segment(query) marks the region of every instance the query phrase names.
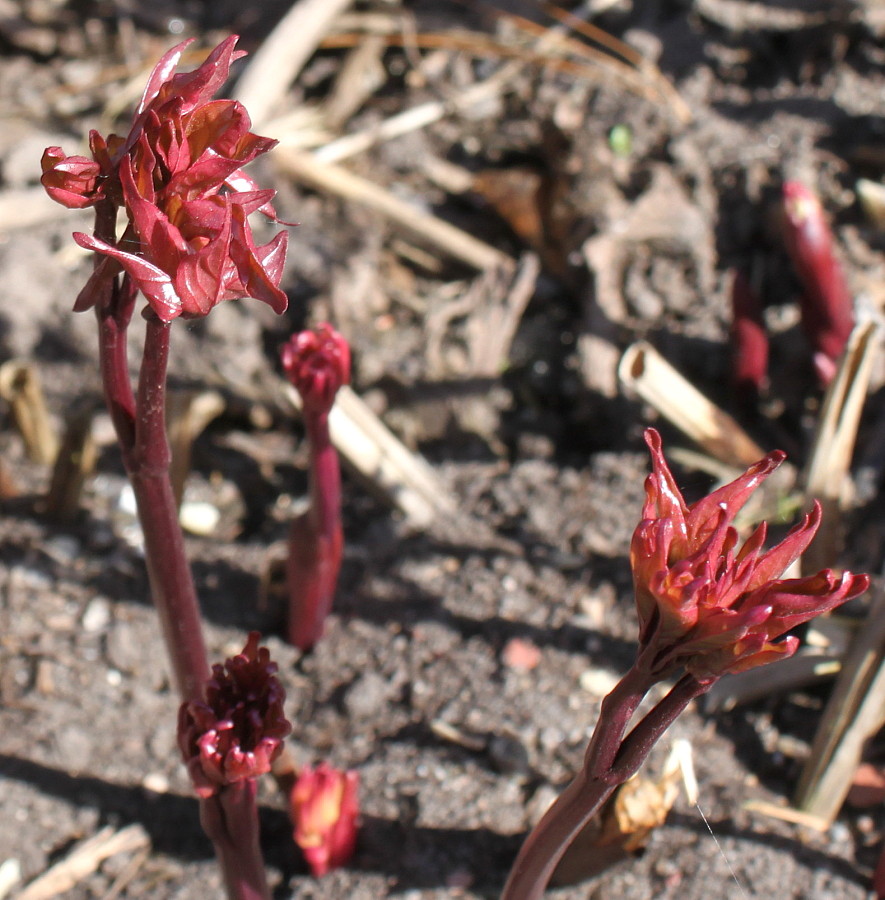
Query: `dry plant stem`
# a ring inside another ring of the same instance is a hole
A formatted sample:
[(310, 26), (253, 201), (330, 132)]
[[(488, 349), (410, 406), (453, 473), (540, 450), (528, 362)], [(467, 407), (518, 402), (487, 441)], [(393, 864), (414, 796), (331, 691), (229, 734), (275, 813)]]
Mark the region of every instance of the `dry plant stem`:
[(566, 850), (576, 836), (588, 823), (617, 787), (635, 774), (655, 743), (692, 700), (708, 690), (714, 681), (702, 682), (689, 675), (683, 676), (663, 699), (624, 737), (625, 730), (645, 694), (659, 679), (638, 662), (603, 701), (599, 720), (587, 750), (583, 769), (563, 792), (531, 832), (520, 850), (500, 900), (540, 900), (553, 873)]
[(257, 779), (247, 779), (223, 787), (218, 793), (208, 798), (201, 798), (199, 802), (201, 826), (213, 842), (222, 870), (228, 897), (237, 900), (269, 900), (270, 895), (259, 841), (260, 831), (256, 799)]

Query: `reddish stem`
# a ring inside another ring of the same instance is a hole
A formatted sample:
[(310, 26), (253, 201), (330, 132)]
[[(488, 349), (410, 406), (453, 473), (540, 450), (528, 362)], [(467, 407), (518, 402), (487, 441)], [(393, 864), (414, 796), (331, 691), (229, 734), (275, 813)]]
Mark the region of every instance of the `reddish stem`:
[(854, 326), (853, 298), (836, 254), (834, 238), (819, 200), (811, 190), (799, 182), (786, 182), (783, 187), (785, 218), (784, 236), (786, 247), (804, 290), (800, 298), (803, 327), (812, 345), (815, 355), (814, 362), (822, 383), (827, 385), (835, 373), (835, 367)]
[(605, 779), (612, 770), (625, 732), (630, 721), (643, 698), (654, 682), (646, 671), (634, 664), (602, 702), (598, 721), (585, 754), (584, 771), (594, 778)]
[[(125, 278), (122, 285), (114, 284), (105, 303), (98, 304), (101, 368), (107, 401), (135, 497), (144, 538), (146, 561), (151, 591), (182, 700), (203, 700), (209, 669), (195, 588), (187, 558), (169, 471), (170, 454), (165, 424), (165, 394), (170, 328), (149, 311), (146, 315), (146, 338), (137, 391), (134, 396), (129, 379), (126, 349), (126, 330), (136, 294)], [(214, 797), (200, 801), (202, 825), (213, 842), (223, 872), (229, 900), (268, 900), (269, 894), (259, 842), (255, 779), (225, 788)]]
[(325, 621), (331, 609), (340, 569), (343, 541), (340, 516), (341, 494), (341, 481), (338, 455), (331, 441), (328, 422), (328, 411), (305, 410), (305, 422), (310, 448), (310, 507), (306, 514), (294, 520), (290, 532), (290, 545), (287, 569), (289, 597), (289, 641), (304, 651), (310, 649), (321, 637)]
[(655, 743), (685, 708), (691, 700), (708, 690), (712, 683), (701, 683), (691, 676), (683, 676), (663, 699), (623, 738), (624, 732), (641, 700), (656, 679), (638, 665), (634, 665), (603, 702), (598, 722), (586, 754), (584, 767), (558, 798), (531, 832), (521, 848), (501, 896), (501, 900), (539, 900), (564, 853), (581, 830), (587, 825), (616, 788), (635, 774)]
[[(169, 327), (150, 312), (146, 313), (146, 338), (136, 397), (133, 392), (128, 368), (127, 333), (138, 293), (129, 276), (113, 276), (98, 283), (94, 299), (99, 328), (99, 358), (106, 403), (117, 434), (125, 466), (133, 488), (145, 542), (145, 554), (153, 601), (156, 606), (179, 692), (184, 700), (202, 699), (209, 666), (202, 634), (199, 608), (169, 476), (170, 455), (165, 422), (165, 392), (169, 345)], [(106, 242), (115, 243), (116, 209), (108, 202), (96, 207), (95, 236)]]
[(740, 403), (749, 410), (756, 403), (767, 379), (769, 343), (765, 327), (762, 302), (744, 272), (737, 270), (734, 275), (731, 291), (732, 309), (732, 322), (730, 331), (732, 358), (732, 383)]
[(183, 700), (198, 700), (203, 698), (204, 687), (210, 671), (203, 639), (199, 606), (178, 517), (177, 507), (169, 473), (170, 454), (165, 426), (165, 388), (169, 346), (170, 326), (148, 311), (144, 351), (136, 400), (135, 435), (130, 447), (124, 446), (124, 459), (135, 495), (145, 543), (145, 554), (152, 594), (173, 666), (177, 685)]
[(257, 782), (255, 778), (246, 780), (225, 786), (214, 796), (200, 799), (200, 819), (203, 829), (213, 842), (222, 871), (229, 900), (269, 900), (270, 896), (259, 840), (260, 831), (256, 800)]
[(340, 466), (338, 455), (331, 441), (328, 421), (329, 411), (306, 413), (305, 423), (310, 445), (310, 464), (311, 470), (310, 483), (311, 517), (314, 525), (319, 533), (330, 536), (340, 524), (341, 486)]

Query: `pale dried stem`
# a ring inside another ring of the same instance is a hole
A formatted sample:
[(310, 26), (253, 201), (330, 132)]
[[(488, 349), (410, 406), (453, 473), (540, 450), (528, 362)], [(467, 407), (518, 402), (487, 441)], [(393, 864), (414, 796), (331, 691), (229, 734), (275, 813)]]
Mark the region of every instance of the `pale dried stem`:
[(177, 505), (181, 504), (186, 480), (191, 468), (192, 449), (194, 441), (204, 430), (209, 423), (223, 413), (226, 406), (225, 401), (221, 394), (215, 391), (203, 391), (184, 390), (168, 392), (166, 415), (168, 436), (171, 453), (170, 476)]
[(70, 853), (31, 883), (17, 896), (17, 900), (48, 900), (70, 890), (98, 869), (103, 861), (118, 854), (140, 849), (149, 845), (148, 835), (140, 825), (130, 825), (118, 831), (108, 825), (92, 837), (78, 844)]
[(699, 391), (673, 367), (648, 343), (641, 341), (630, 346), (623, 354), (618, 370), (619, 379), (628, 390), (642, 399), (714, 457), (729, 465), (743, 470), (765, 456), (765, 451), (751, 439), (736, 421)]
[(351, 5), (352, 0), (299, 0), (283, 18), (251, 58), (248, 66), (241, 76), (233, 97), (249, 110), (253, 124), (261, 128), (274, 110), (282, 101), (289, 87), (329, 30), (335, 19)]
[(57, 521), (69, 521), (75, 517), (80, 507), (80, 500), (84, 484), (94, 470), (98, 453), (92, 430), (92, 426), (95, 410), (91, 402), (76, 405), (68, 416), (62, 441), (56, 458), (49, 490), (46, 499), (46, 512), (48, 517)]
[(0, 396), (9, 403), (13, 419), (22, 437), (29, 457), (32, 461), (45, 465), (51, 465), (55, 460), (58, 450), (58, 438), (49, 416), (41, 383), (36, 367), (27, 361), (9, 360), (0, 367)]
[(796, 792), (795, 805), (805, 813), (832, 823), (836, 818), (849, 789), (866, 741), (885, 724), (885, 591), (879, 588), (863, 627), (858, 633), (843, 663), (843, 667), (821, 720)]
[(840, 360), (837, 372), (826, 393), (805, 475), (806, 503), (816, 499), (822, 504), (824, 513), (820, 529), (803, 557), (802, 572), (809, 574), (834, 564), (839, 555), (843, 513), (850, 489), (848, 474), (856, 441), (858, 426), (867, 395), (876, 355), (881, 347), (882, 329), (875, 321), (860, 322), (854, 329)]
[[(329, 417), (330, 436), (333, 444), (349, 467), (353, 471), (404, 513), (418, 526), (426, 526), (438, 516), (451, 516), (457, 508), (454, 498), (425, 460), (405, 447), (386, 427), (363, 401), (347, 385), (339, 390)], [(295, 408), (301, 409), (301, 401), (296, 390), (287, 384), (284, 392)]]
[(308, 186), (366, 206), (384, 216), (400, 229), (473, 268), (481, 270), (494, 267), (512, 268), (515, 264), (512, 258), (497, 249), (431, 214), (399, 199), (384, 188), (341, 167), (320, 162), (310, 154), (287, 147), (276, 147), (270, 155), (286, 173)]
[[(403, 111), (367, 129), (343, 136), (316, 150), (313, 156), (325, 163), (336, 163), (365, 151), (375, 145), (425, 127), (447, 116), (489, 101), (514, 89), (518, 82), (516, 77), (525, 69), (522, 62), (515, 60), (506, 63), (492, 76), (445, 100), (427, 102)], [(565, 26), (561, 25), (544, 31), (537, 40), (536, 50), (541, 51), (554, 45), (560, 38)]]

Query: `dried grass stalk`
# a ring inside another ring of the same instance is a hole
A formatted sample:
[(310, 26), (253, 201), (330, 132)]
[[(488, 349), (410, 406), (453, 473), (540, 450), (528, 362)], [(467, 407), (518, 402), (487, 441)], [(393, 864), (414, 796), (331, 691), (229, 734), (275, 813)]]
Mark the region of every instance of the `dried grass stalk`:
[(9, 403), (14, 421), (25, 443), (28, 455), (32, 461), (45, 465), (54, 463), (58, 448), (58, 438), (49, 416), (42, 387), (36, 367), (22, 360), (9, 360), (0, 367), (0, 396)]
[(736, 421), (701, 393), (676, 370), (647, 342), (641, 341), (630, 346), (623, 354), (618, 370), (620, 381), (628, 390), (645, 401), (714, 457), (729, 465), (743, 470), (765, 456), (765, 451), (751, 439)]

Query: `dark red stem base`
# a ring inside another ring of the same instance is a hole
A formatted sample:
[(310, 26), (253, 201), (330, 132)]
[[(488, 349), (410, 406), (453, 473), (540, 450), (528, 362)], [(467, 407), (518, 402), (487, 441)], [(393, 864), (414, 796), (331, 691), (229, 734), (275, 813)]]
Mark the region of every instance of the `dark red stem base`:
[(603, 701), (599, 721), (586, 751), (584, 768), (566, 788), (531, 832), (521, 848), (501, 896), (501, 900), (540, 900), (555, 869), (569, 845), (599, 810), (617, 787), (635, 774), (655, 743), (692, 700), (709, 690), (713, 682), (701, 682), (691, 676), (683, 676), (657, 705), (649, 711), (624, 739), (624, 733), (640, 702), (657, 678), (635, 665)]

